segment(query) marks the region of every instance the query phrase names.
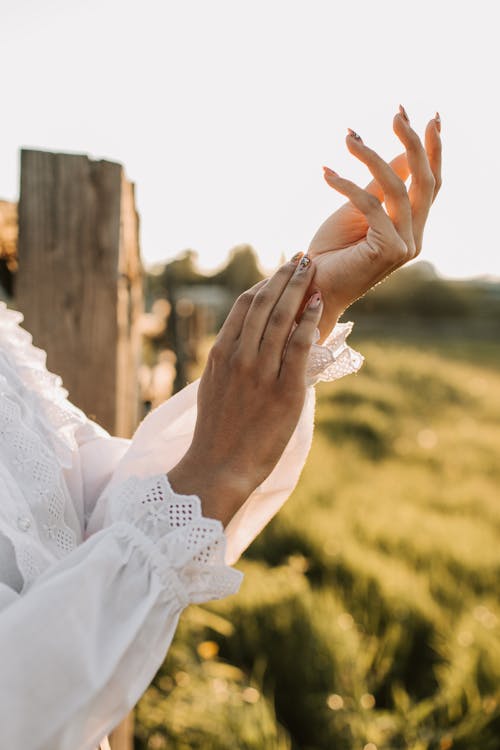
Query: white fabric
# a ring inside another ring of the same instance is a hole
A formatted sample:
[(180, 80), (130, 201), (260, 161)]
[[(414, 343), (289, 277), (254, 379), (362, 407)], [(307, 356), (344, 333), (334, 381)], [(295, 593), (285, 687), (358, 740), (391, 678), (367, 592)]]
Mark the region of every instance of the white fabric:
[[(31, 337), (19, 327), (21, 315), (0, 307), (0, 748), (31, 750), (93, 750), (139, 699), (164, 659), (183, 608), (191, 602), (200, 602), (237, 592), (242, 574), (228, 567), (281, 506), (296, 484), (310, 445), (313, 430), (314, 390), (309, 388), (300, 421), (281, 460), (270, 476), (249, 498), (224, 531), (218, 520), (203, 518), (199, 498), (174, 494), (166, 475), (189, 447), (196, 418), (196, 382), (148, 415), (130, 441), (111, 437), (68, 401), (59, 377), (46, 372), (44, 352), (31, 346)], [(336, 350), (326, 355), (320, 346), (311, 356), (311, 382), (323, 375), (317, 357), (326, 357), (329, 368), (347, 349), (336, 341)]]
[(318, 345), (319, 332), (316, 328), (316, 341), (312, 346), (308, 360), (307, 373), (307, 381), (310, 385), (321, 381), (332, 381), (358, 371), (364, 362), (364, 357), (347, 345), (346, 340), (353, 328), (353, 322), (337, 323), (322, 345)]

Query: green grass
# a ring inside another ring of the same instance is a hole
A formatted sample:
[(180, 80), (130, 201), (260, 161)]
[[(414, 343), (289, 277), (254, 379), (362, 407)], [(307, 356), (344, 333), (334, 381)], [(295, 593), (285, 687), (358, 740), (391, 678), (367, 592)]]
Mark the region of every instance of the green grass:
[(498, 750), (500, 746), (500, 611), (498, 600), (500, 569), (500, 355), (493, 342), (433, 337), (417, 337), (411, 345), (390, 337), (355, 341), (368, 359), (360, 375), (318, 387), (317, 427), (312, 450), (296, 491), (277, 518), (265, 529), (238, 566), (247, 573), (239, 596), (187, 611), (169, 656), (137, 710), (136, 748), (279, 750), (393, 750)]

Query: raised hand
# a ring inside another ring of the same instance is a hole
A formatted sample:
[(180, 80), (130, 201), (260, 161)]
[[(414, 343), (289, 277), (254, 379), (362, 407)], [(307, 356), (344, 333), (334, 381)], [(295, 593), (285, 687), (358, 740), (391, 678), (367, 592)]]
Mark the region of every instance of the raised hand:
[[(401, 107), (393, 122), (394, 131), (405, 147), (405, 152), (388, 164), (376, 152), (369, 148), (357, 134), (350, 130), (346, 140), (348, 150), (369, 168), (374, 180), (364, 189), (341, 177), (329, 168), (325, 168), (325, 179), (330, 186), (350, 200), (324, 222), (310, 243), (309, 254), (316, 264), (315, 285), (323, 292), (324, 310), (319, 327), (322, 340), (326, 336), (344, 310), (373, 286), (397, 268), (418, 255), (421, 249), (425, 224), (432, 204), (441, 185), (441, 125), (439, 114), (428, 123), (425, 135), (425, 147), (411, 125), (404, 109)], [(406, 190), (405, 181), (410, 173), (411, 186)]]
[(238, 298), (216, 339), (199, 385), (197, 420), (192, 443), (185, 456), (168, 475), (174, 490), (186, 494), (197, 494), (201, 499), (204, 515), (214, 517), (226, 524), (250, 494), (271, 472), (287, 445), (300, 417), (306, 394), (306, 362), (322, 310), (321, 295), (316, 292), (310, 298), (295, 329), (290, 333), (306, 292), (313, 282), (315, 267), (308, 257), (300, 259), (300, 253), (295, 258), (285, 264), (268, 280), (261, 282)]

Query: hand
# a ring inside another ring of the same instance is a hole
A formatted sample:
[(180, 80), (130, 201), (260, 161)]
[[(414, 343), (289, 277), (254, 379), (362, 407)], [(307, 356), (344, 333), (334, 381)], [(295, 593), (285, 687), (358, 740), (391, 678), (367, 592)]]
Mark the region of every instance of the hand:
[(225, 525), (255, 488), (264, 481), (279, 460), (299, 420), (306, 394), (306, 365), (309, 352), (322, 311), (321, 295), (316, 292), (309, 300), (291, 337), (290, 332), (306, 291), (313, 283), (315, 267), (309, 258), (300, 259), (300, 254), (285, 264), (268, 280), (264, 280), (239, 297), (219, 333), (210, 354), (199, 386), (197, 419), (192, 443), (185, 456), (169, 474), (169, 480), (174, 490), (185, 494), (196, 494), (201, 498), (204, 515), (219, 518)]
[[(310, 243), (309, 254), (315, 260), (316, 268), (315, 283), (323, 294), (324, 310), (319, 327), (322, 341), (346, 308), (394, 270), (418, 255), (421, 249), (424, 229), (430, 208), (441, 185), (441, 158), (440, 119), (438, 115), (428, 123), (425, 135), (425, 149), (417, 134), (411, 127), (405, 110), (401, 107), (393, 122), (394, 131), (405, 147), (405, 151), (388, 165), (351, 130), (346, 139), (348, 150), (367, 166), (375, 179), (364, 190), (325, 167), (325, 178), (328, 184), (350, 200), (324, 222)], [(412, 180), (408, 191), (404, 183), (410, 173)], [(386, 211), (380, 206), (384, 200)]]

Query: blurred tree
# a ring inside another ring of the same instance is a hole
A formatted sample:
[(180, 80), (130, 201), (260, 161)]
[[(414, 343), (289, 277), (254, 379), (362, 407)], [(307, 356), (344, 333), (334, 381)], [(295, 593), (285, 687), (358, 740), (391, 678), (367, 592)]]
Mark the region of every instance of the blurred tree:
[(352, 309), (356, 314), (383, 315), (397, 316), (401, 314), (425, 319), (434, 318), (452, 318), (469, 316), (473, 311), (473, 303), (476, 281), (460, 282), (450, 281), (440, 278), (431, 263), (421, 262), (400, 270), (391, 276), (383, 283), (378, 285), (364, 297), (356, 302)]
[(169, 262), (157, 264), (146, 273), (145, 284), (146, 309), (150, 309), (155, 300), (167, 297), (170, 301), (173, 297), (173, 290), (180, 286), (196, 284), (206, 282), (206, 276), (199, 271), (197, 267), (198, 253), (191, 249), (186, 249)]
[(169, 284), (177, 286), (200, 283), (205, 281), (205, 276), (197, 268), (198, 253), (191, 249), (187, 249), (174, 259), (165, 265), (164, 272)]
[(257, 254), (253, 247), (247, 244), (243, 244), (235, 247), (231, 250), (227, 261), (223, 268), (211, 275), (202, 273), (197, 266), (198, 253), (190, 249), (184, 251), (173, 260), (156, 266), (147, 273), (146, 282), (146, 301), (148, 310), (153, 303), (155, 299), (166, 297), (171, 300), (175, 298), (175, 290), (181, 287), (203, 284), (211, 284), (224, 287), (235, 297), (265, 277), (259, 266)]
[(224, 286), (236, 296), (252, 286), (265, 277), (259, 267), (257, 255), (252, 246), (245, 244), (236, 247), (231, 250), (228, 261), (223, 269), (209, 278), (212, 282)]

